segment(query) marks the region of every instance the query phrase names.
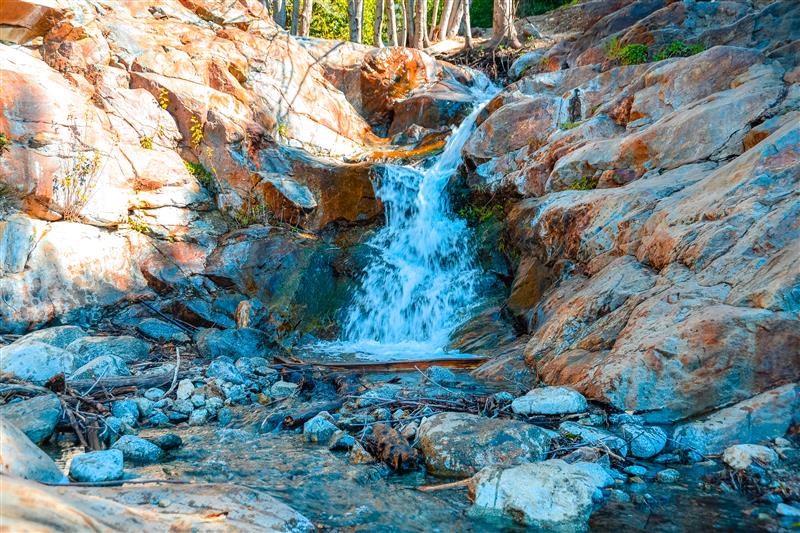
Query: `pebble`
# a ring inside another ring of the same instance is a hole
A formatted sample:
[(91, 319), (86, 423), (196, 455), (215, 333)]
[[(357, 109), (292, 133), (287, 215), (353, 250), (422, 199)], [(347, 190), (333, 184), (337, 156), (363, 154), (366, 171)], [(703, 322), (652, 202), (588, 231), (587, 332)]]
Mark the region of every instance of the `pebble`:
[(678, 471), (674, 469), (666, 469), (658, 472), (656, 476), (657, 481), (661, 483), (675, 483), (679, 479), (680, 475)]
[(179, 383), (177, 388), (176, 395), (177, 400), (185, 400), (189, 399), (192, 395), (195, 389), (195, 387), (191, 380), (187, 379), (182, 379)]
[(155, 438), (152, 442), (164, 450), (170, 450), (175, 449), (179, 447), (183, 444), (182, 440), (179, 435), (168, 433)]
[(647, 473), (647, 469), (639, 465), (633, 465), (625, 468), (624, 471), (626, 473), (633, 476), (642, 476)]
[(515, 399), (512, 403), (512, 409), (515, 413), (525, 415), (559, 415), (585, 412), (588, 407), (585, 397), (580, 393), (568, 387), (550, 386), (533, 389), (525, 395)]
[(744, 470), (751, 466), (755, 461), (764, 464), (771, 464), (777, 462), (779, 458), (776, 452), (770, 448), (761, 445), (747, 444), (736, 444), (725, 449), (722, 455), (722, 461), (731, 468), (735, 470)]
[(170, 425), (170, 418), (160, 410), (158, 410), (153, 413), (149, 419), (149, 423), (154, 426), (159, 427)]
[(160, 459), (163, 452), (162, 449), (155, 444), (137, 436), (129, 435), (124, 435), (111, 447), (121, 451), (125, 460), (128, 461), (141, 464), (147, 464), (156, 462)]
[(165, 391), (159, 388), (150, 388), (145, 391), (144, 396), (147, 399), (156, 402), (163, 398)]
[(796, 518), (800, 518), (800, 508), (790, 505), (783, 503), (781, 503), (776, 506), (776, 511), (779, 515), (783, 516)]
[(223, 407), (223, 400), (217, 397), (212, 397), (207, 399), (205, 403), (205, 407), (209, 410), (210, 413), (215, 413)]
[(133, 398), (137, 405), (140, 415), (145, 418), (149, 418), (152, 414), (154, 410), (154, 402), (144, 397)]
[(320, 413), (303, 424), (303, 432), (306, 442), (324, 444), (328, 444), (332, 437), (340, 429), (328, 419), (329, 418)]
[(163, 398), (160, 400), (156, 401), (153, 405), (154, 408), (161, 409), (171, 409), (174, 404), (174, 401), (170, 398)]
[(191, 402), (193, 406), (197, 408), (202, 407), (206, 404), (205, 395), (201, 394), (193, 394), (190, 399)]
[(135, 426), (139, 417), (139, 409), (137, 403), (132, 400), (118, 400), (111, 403), (111, 411), (113, 416), (121, 420), (130, 426)]
[(117, 449), (111, 449), (109, 450), (97, 451), (80, 454), (72, 458), (69, 471), (70, 477), (79, 482), (99, 482), (110, 481), (120, 479), (123, 475), (123, 454), (121, 450)]
[(458, 377), (450, 369), (439, 366), (431, 366), (427, 373), (427, 378), (436, 384), (447, 386), (458, 384)]
[(198, 409), (193, 411), (189, 417), (188, 422), (190, 426), (197, 426), (202, 425), (206, 423), (208, 419), (208, 413), (207, 409)]
[(296, 383), (294, 383), (283, 381), (278, 381), (272, 385), (270, 389), (270, 395), (274, 398), (279, 399), (288, 397), (294, 395), (298, 391), (299, 387)]
[(331, 450), (337, 451), (338, 450), (350, 450), (355, 444), (355, 438), (347, 432), (341, 430), (337, 430), (330, 439), (329, 448)]
[(175, 411), (171, 411), (168, 415), (170, 422), (175, 423), (179, 423), (188, 420), (189, 416), (188, 414), (182, 413)]
[(205, 373), (206, 377), (215, 378), (235, 384), (239, 385), (244, 384), (248, 381), (245, 377), (230, 360), (221, 358), (212, 361)]
[(249, 396), (245, 389), (243, 385), (239, 384), (231, 385), (227, 387), (223, 387), (223, 391), (227, 399), (232, 403), (245, 403), (249, 398)]
[(187, 415), (191, 414), (191, 412), (195, 409), (191, 402), (187, 399), (181, 399), (174, 402), (172, 409), (173, 411), (179, 413)]

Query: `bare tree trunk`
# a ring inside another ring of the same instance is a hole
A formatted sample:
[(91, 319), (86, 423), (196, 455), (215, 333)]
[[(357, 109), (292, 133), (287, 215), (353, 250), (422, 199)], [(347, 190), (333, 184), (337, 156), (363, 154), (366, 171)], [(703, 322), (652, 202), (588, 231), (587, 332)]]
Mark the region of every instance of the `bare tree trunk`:
[(356, 43), (361, 43), (362, 39), (363, 4), (363, 0), (348, 0), (349, 32), (349, 40)]
[(299, 26), (298, 34), (303, 37), (308, 37), (310, 34), (310, 27), (313, 10), (313, 0), (303, 0), (303, 7), (300, 15)]
[(490, 46), (495, 47), (505, 44), (513, 48), (520, 48), (521, 44), (517, 36), (514, 24), (514, 7), (513, 0), (494, 0), (493, 29), (493, 37)]
[(463, 21), (465, 42), (464, 47), (465, 50), (472, 50), (474, 46), (471, 31), (471, 23), (470, 14), (471, 0), (464, 0), (464, 4), (465, 4)]
[(442, 11), (441, 16), (439, 23), (439, 27), (437, 33), (437, 37), (440, 39), (445, 39), (449, 25), (450, 19), (454, 10), (454, 0), (445, 0)]
[(385, 9), (384, 4), (384, 0), (376, 0), (373, 42), (374, 46), (379, 47), (383, 47), (382, 33), (383, 31), (383, 16)]
[(416, 0), (416, 7), (415, 11), (416, 15), (415, 28), (413, 46), (416, 48), (420, 49), (424, 48), (427, 35), (426, 29), (427, 7), (427, 0)]
[(301, 6), (301, 0), (293, 0), (292, 6), (291, 27), (291, 35), (297, 35), (298, 31), (299, 18), (299, 14)]
[(459, 32), (463, 17), (464, 0), (455, 0), (453, 16), (451, 16), (450, 22), (448, 30), (446, 37), (450, 38), (458, 34)]
[(388, 30), (389, 43), (393, 46), (398, 46), (398, 36), (396, 16), (395, 0), (386, 0), (386, 15), (389, 21)]
[(405, 0), (405, 40), (403, 46), (412, 47), (415, 34), (415, 0)]
[(440, 7), (440, 0), (435, 0), (432, 16), (431, 26), (429, 34), (429, 40), (434, 41), (438, 39), (438, 29), (437, 25), (438, 19), (438, 14)]
[(276, 23), (282, 28), (286, 29), (286, 0), (273, 0), (272, 6), (273, 10), (273, 18)]

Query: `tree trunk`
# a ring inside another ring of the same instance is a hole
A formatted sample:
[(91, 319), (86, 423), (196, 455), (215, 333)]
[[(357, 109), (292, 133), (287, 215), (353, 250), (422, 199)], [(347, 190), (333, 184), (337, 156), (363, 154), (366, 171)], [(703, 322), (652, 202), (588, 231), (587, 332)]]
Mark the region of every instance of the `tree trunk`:
[(412, 47), (415, 34), (415, 0), (405, 0), (405, 41), (403, 46)]
[(445, 39), (449, 25), (450, 19), (454, 10), (454, 0), (445, 0), (442, 11), (441, 16), (439, 23), (439, 27), (437, 33), (437, 37), (440, 39)]
[(313, 10), (313, 0), (304, 0), (299, 22), (299, 28), (298, 32), (300, 36), (304, 37), (308, 37), (310, 34), (310, 29), (311, 21)]
[(301, 6), (301, 0), (293, 0), (292, 6), (291, 27), (291, 31), (290, 31), (292, 35), (297, 35), (298, 31), (299, 18), (299, 14)]
[(427, 25), (426, 23), (427, 13), (427, 0), (416, 0), (416, 8), (415, 10), (416, 16), (413, 47), (420, 49), (424, 48), (427, 35), (426, 29)]
[(396, 16), (395, 0), (386, 0), (386, 15), (388, 19), (388, 35), (390, 46), (398, 46), (398, 36)]
[(376, 0), (373, 42), (374, 46), (379, 47), (383, 47), (382, 32), (383, 34), (383, 16), (385, 9), (384, 4), (384, 0)]
[(458, 34), (462, 20), (463, 13), (464, 0), (455, 0), (454, 6), (454, 10), (452, 14), (447, 32), (445, 36), (446, 38), (450, 38)]
[(286, 0), (273, 0), (273, 19), (281, 28), (286, 29)]
[(494, 0), (493, 29), (493, 37), (490, 46), (495, 47), (504, 44), (514, 48), (520, 48), (521, 44), (518, 39), (515, 28), (513, 19), (514, 15), (514, 7), (513, 0)]
[(431, 26), (429, 34), (429, 38), (432, 42), (438, 39), (438, 25), (437, 27), (438, 19), (438, 13), (440, 9), (440, 0), (435, 0), (432, 16)]
[(471, 0), (464, 0), (465, 5), (463, 22), (464, 28), (464, 35), (465, 39), (464, 50), (472, 50), (474, 46), (472, 37), (471, 32), (471, 23), (470, 14)]
[(348, 0), (349, 32), (349, 37), (350, 41), (361, 44), (362, 40), (363, 3), (363, 0)]

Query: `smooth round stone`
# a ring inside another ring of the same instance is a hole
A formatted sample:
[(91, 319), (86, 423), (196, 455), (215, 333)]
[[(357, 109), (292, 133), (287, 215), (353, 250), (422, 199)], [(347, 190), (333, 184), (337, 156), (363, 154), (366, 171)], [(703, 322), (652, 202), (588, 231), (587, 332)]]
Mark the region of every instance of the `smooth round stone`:
[(657, 473), (656, 478), (658, 482), (667, 484), (670, 483), (675, 483), (679, 479), (680, 475), (678, 471), (674, 469), (665, 469)]
[(532, 390), (525, 395), (515, 399), (512, 403), (512, 409), (515, 413), (525, 415), (557, 415), (578, 413), (586, 411), (588, 405), (584, 396), (575, 390), (565, 387), (545, 387)]
[(661, 452), (665, 447), (667, 440), (667, 435), (661, 428), (652, 426), (645, 426), (634, 424), (624, 424), (620, 428), (623, 436), (630, 446), (629, 451), (634, 457), (645, 458), (653, 457)]
[(99, 482), (116, 480), (121, 478), (123, 474), (123, 452), (118, 449), (111, 449), (109, 450), (97, 451), (81, 454), (74, 457), (71, 462), (69, 471), (70, 477), (79, 482)]

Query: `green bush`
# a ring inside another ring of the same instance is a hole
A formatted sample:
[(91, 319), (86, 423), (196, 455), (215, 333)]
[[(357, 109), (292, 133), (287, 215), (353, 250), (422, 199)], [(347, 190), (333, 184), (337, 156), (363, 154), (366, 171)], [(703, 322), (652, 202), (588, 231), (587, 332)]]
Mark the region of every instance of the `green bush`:
[(611, 60), (619, 60), (622, 65), (632, 65), (644, 63), (648, 61), (649, 51), (646, 45), (635, 43), (622, 46), (618, 37), (613, 37), (610, 42), (606, 45), (605, 50), (606, 57)]
[(591, 190), (595, 189), (598, 183), (598, 178), (593, 177), (589, 176), (584, 176), (573, 183), (567, 188), (570, 190)]
[(705, 49), (704, 45), (700, 44), (688, 45), (680, 40), (672, 42), (668, 45), (660, 50), (653, 60), (659, 61), (675, 57), (688, 57), (703, 52)]
[(192, 163), (188, 161), (184, 161), (186, 167), (190, 174), (197, 179), (199, 183), (205, 187), (208, 191), (213, 192), (215, 183), (215, 177), (202, 163)]

